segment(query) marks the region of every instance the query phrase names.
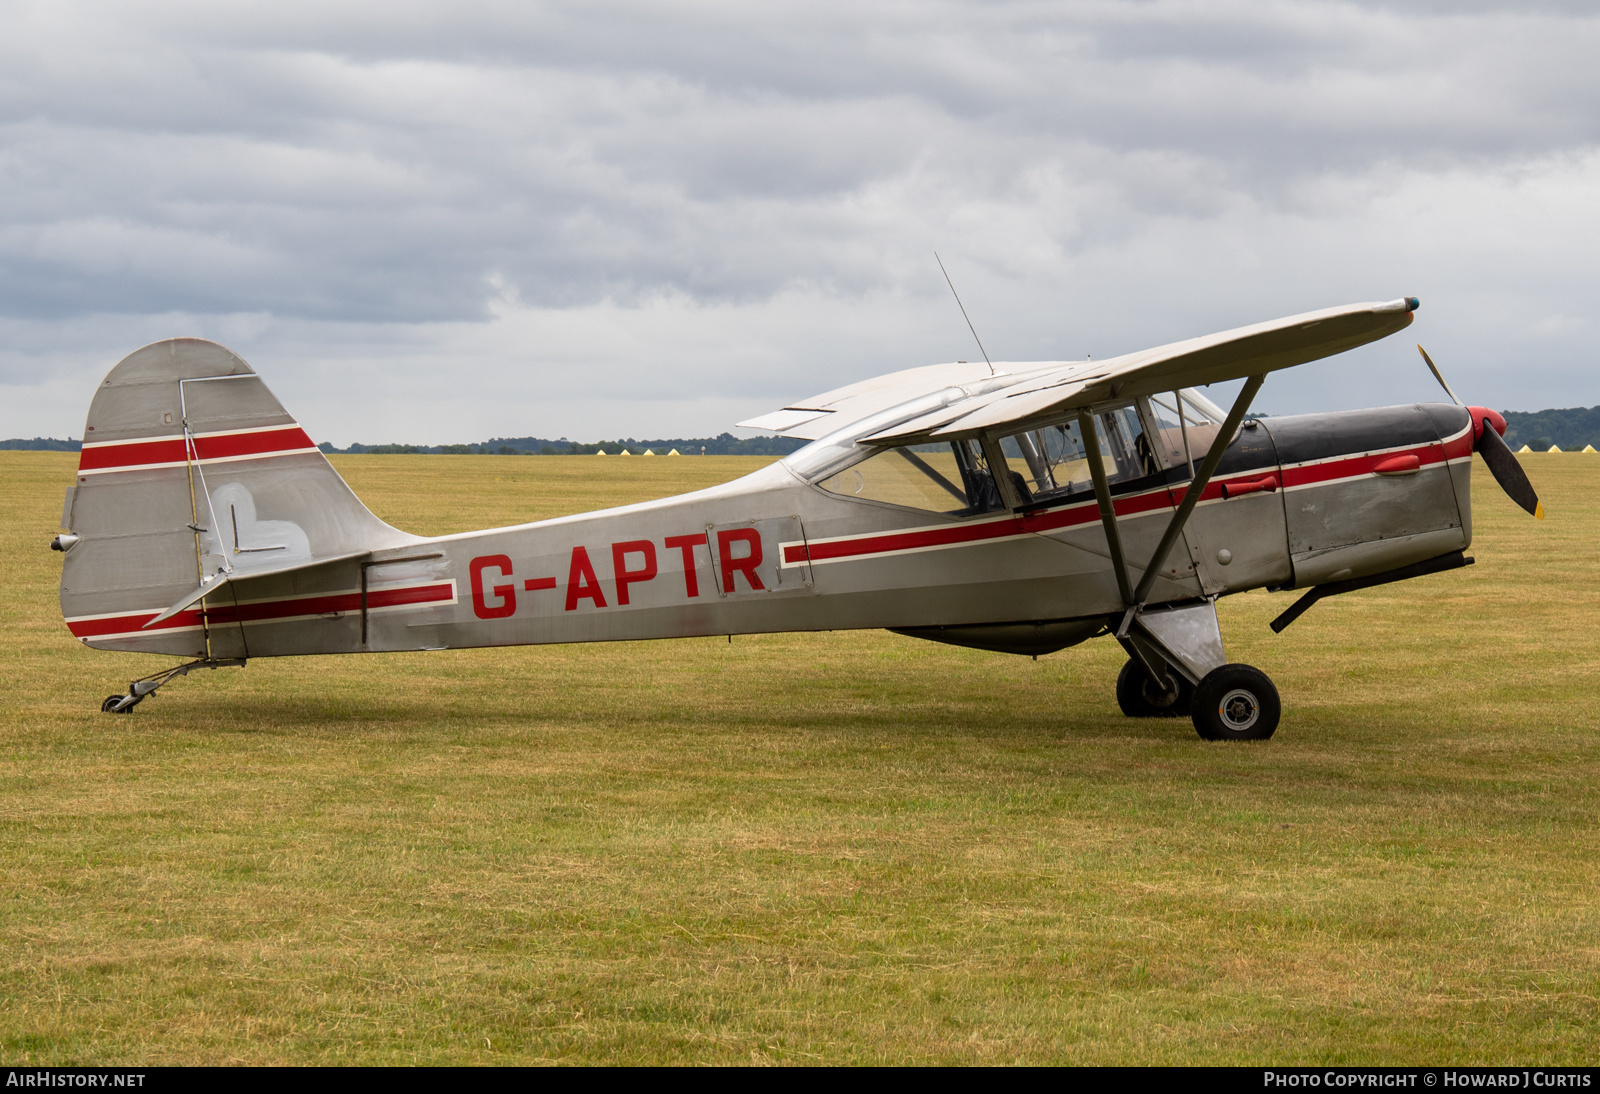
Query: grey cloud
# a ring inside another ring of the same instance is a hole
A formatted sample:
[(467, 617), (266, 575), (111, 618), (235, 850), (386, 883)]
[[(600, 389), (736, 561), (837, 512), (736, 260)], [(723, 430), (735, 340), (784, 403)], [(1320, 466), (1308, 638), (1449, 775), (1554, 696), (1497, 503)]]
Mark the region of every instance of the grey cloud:
[[(243, 10), (202, 3), (34, 5), (20, 13), (0, 49), (0, 309), (33, 333), (56, 323), (145, 332), (153, 315), (222, 328), (242, 314), (248, 343), (307, 350), (315, 329), (341, 346), (350, 329), (389, 349), (504, 323), (505, 309), (583, 313), (599, 326), (668, 298), (707, 324), (782, 313), (782, 338), (715, 341), (705, 375), (731, 377), (740, 356), (771, 366), (726, 381), (731, 398), (777, 397), (809, 339), (830, 351), (829, 374), (924, 363), (916, 354), (969, 353), (929, 254), (941, 247), (996, 338), (1015, 356), (1118, 351), (1304, 307), (1398, 292), (1449, 293), (1474, 340), (1467, 367), (1486, 367), (1526, 332), (1565, 362), (1591, 351), (1584, 301), (1595, 288), (1582, 243), (1593, 230), (1579, 197), (1600, 135), (1600, 21), (1587, 5), (1177, 2), (1054, 4), (515, 4), (280, 3)], [(617, 343), (609, 391), (670, 392), (643, 343)], [(851, 318), (855, 350), (824, 331), (847, 301), (879, 301), (903, 328), (878, 335)], [(6, 366), (13, 374), (47, 358), (16, 347)], [(504, 368), (518, 350), (483, 342), (476, 349)], [(1494, 327), (1483, 300), (1512, 301)]]

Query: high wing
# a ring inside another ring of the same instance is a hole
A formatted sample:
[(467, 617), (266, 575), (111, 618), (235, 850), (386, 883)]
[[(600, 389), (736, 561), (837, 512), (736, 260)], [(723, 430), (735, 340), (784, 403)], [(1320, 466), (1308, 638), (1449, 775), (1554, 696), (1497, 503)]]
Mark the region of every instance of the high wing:
[(1011, 385), (1037, 371), (1069, 367), (1063, 362), (1012, 364), (1003, 362), (996, 364), (958, 362), (913, 368), (871, 378), (820, 394), (770, 413), (737, 423), (737, 427), (768, 430), (790, 437), (813, 440), (918, 397), (949, 388), (973, 389)]
[(1410, 324), (1418, 302), (1414, 297), (1320, 310), (1153, 348), (1098, 362), (995, 364), (993, 376), (988, 365), (954, 364), (908, 370), (832, 391), (740, 425), (810, 439), (835, 431), (880, 410), (944, 389), (959, 389), (938, 408), (860, 439), (869, 443), (956, 439), (1004, 424), (1020, 424), (1122, 397), (1131, 397), (1259, 375), (1340, 353), (1397, 332)]

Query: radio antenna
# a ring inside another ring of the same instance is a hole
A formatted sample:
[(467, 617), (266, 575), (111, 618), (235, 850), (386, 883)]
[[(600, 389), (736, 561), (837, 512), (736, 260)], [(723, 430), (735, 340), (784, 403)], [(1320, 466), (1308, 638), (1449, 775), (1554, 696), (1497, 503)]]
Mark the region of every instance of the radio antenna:
[(961, 312), (969, 327), (991, 372), (991, 376), (995, 374), (994, 367), (987, 354), (964, 307), (938, 254), (934, 251), (936, 259), (943, 273)]

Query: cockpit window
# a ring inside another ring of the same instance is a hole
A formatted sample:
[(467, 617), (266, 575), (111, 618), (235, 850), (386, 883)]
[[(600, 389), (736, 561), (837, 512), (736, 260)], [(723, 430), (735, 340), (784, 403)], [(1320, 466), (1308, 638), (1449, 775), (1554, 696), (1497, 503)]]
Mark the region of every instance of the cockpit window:
[[(1001, 438), (1001, 447), (1023, 503), (1061, 497), (1092, 490), (1092, 480), (1077, 417)], [(1157, 472), (1162, 468), (1151, 447), (1136, 407), (1131, 404), (1094, 414), (1097, 439), (1109, 483), (1134, 480)]]
[(954, 442), (903, 446), (882, 449), (850, 467), (820, 481), (817, 485), (831, 493), (954, 515), (968, 515), (1000, 509), (1002, 504), (979, 442), (973, 439)]
[(1150, 397), (1151, 417), (1159, 431), (1159, 440), (1155, 447), (1165, 466), (1198, 465), (1210, 447), (1220, 427), (1222, 417), (1210, 403), (1201, 406), (1196, 395), (1188, 390)]

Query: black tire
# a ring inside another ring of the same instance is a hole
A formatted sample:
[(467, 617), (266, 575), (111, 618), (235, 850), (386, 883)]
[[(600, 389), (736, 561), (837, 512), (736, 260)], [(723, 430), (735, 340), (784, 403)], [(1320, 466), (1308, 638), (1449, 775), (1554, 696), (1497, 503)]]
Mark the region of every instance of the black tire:
[(1168, 668), (1168, 681), (1173, 686), (1169, 689), (1158, 689), (1143, 664), (1135, 659), (1129, 659), (1119, 673), (1116, 686), (1117, 701), (1122, 712), (1128, 717), (1181, 717), (1190, 715), (1193, 685)]
[(1207, 740), (1263, 740), (1271, 737), (1279, 724), (1281, 708), (1278, 692), (1268, 676), (1256, 668), (1242, 664), (1226, 664), (1206, 675), (1195, 689), (1192, 707), (1192, 718), (1199, 736)]
[(115, 705), (119, 703), (126, 697), (120, 694), (108, 696), (103, 702), (101, 708), (102, 712), (113, 713), (126, 713), (127, 709), (118, 711)]

